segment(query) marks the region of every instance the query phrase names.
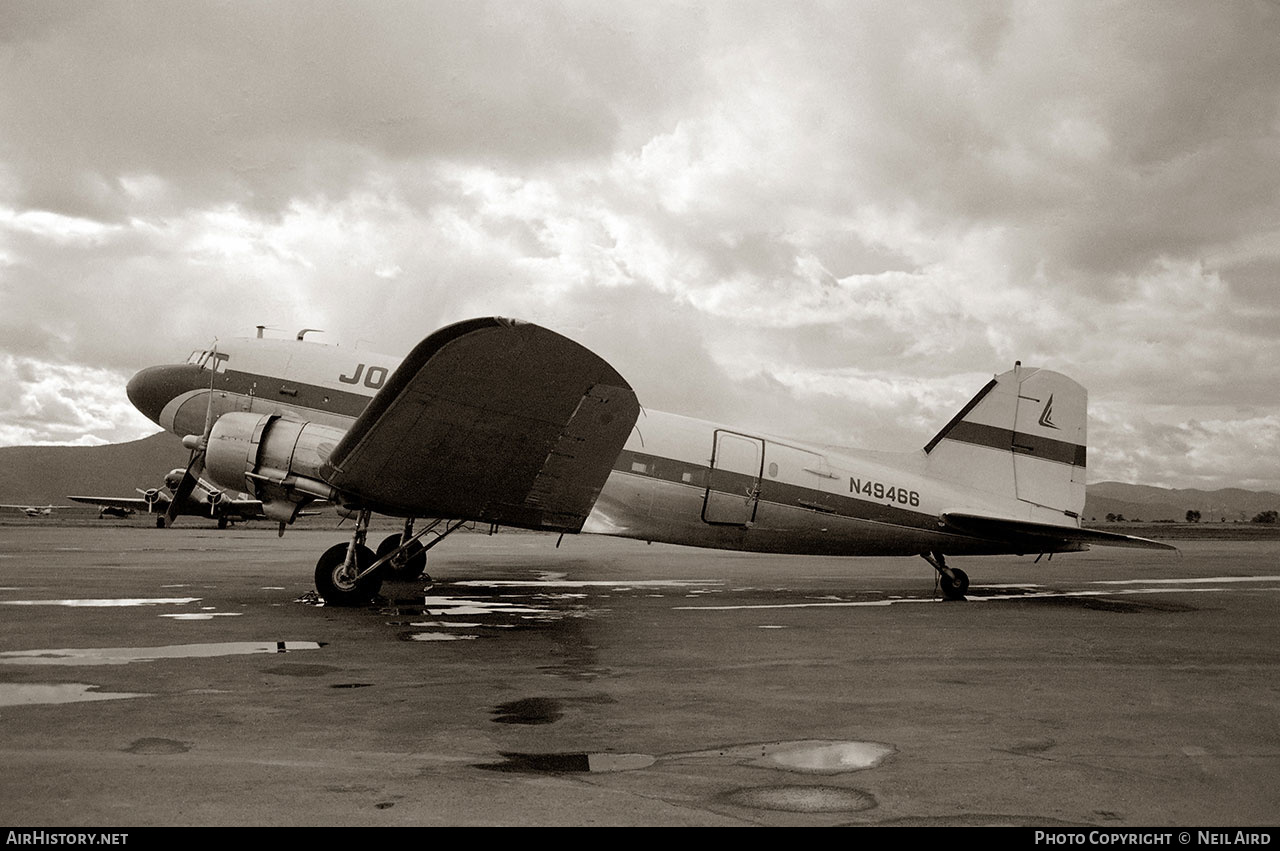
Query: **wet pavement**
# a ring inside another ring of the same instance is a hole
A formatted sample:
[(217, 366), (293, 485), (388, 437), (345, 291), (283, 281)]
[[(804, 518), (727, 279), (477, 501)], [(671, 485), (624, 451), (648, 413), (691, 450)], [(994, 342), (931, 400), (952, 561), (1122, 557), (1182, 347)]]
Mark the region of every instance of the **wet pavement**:
[(384, 583), (381, 600), (368, 608), (338, 609), (320, 605), (310, 580), (316, 559), (342, 532), (141, 528), (0, 526), (0, 823), (17, 826), (281, 825), (908, 825), (1171, 826), (1272, 824), (1280, 807), (1280, 659), (1274, 615), (1280, 590), (1280, 543), (1183, 541), (1181, 556), (1107, 549), (1034, 563), (1030, 558), (955, 558), (974, 582), (967, 602), (941, 602), (929, 567), (920, 559), (847, 559), (745, 555), (587, 537), (462, 533), (431, 552), (429, 581)]

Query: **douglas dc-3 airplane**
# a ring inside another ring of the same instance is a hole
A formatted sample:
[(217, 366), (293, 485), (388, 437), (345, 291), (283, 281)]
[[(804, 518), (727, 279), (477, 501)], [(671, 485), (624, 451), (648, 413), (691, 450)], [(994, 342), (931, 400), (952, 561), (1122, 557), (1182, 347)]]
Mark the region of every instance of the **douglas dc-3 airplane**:
[[(923, 556), (937, 572), (944, 597), (960, 600), (970, 584), (963, 570), (948, 566), (944, 555), (1039, 554), (1084, 550), (1091, 544), (1175, 549), (1159, 542), (1080, 527), (1086, 472), (1086, 391), (1058, 372), (1020, 366), (996, 376), (918, 452), (886, 453), (830, 448), (641, 408), (630, 385), (603, 359), (573, 341), (532, 323), (480, 317), (450, 325), (428, 336), (403, 360), (295, 339), (241, 339), (193, 353), (186, 363), (145, 368), (128, 382), (128, 398), (146, 416), (183, 439), (193, 456), (175, 495), (183, 500), (202, 476), (261, 500), (263, 513), (284, 528), (311, 501), (335, 503), (358, 517), (350, 540), (326, 550), (316, 565), (316, 588), (329, 604), (360, 605), (378, 592), (384, 564), (425, 563), (425, 551), (466, 521), (566, 533), (595, 533), (683, 545), (783, 554)], [(405, 518), (404, 533), (390, 536), (375, 553), (364, 545), (372, 512)], [(437, 535), (425, 547), (418, 541), (431, 529)], [(414, 532), (418, 517), (437, 520)]]
[(102, 513), (124, 510), (130, 512), (142, 510), (155, 514), (157, 527), (162, 528), (173, 523), (177, 516), (183, 515), (216, 518), (218, 529), (224, 529), (232, 523), (264, 517), (261, 502), (241, 494), (226, 492), (200, 478), (187, 490), (182, 500), (174, 499), (172, 495), (177, 493), (186, 473), (184, 467), (169, 471), (164, 480), (164, 488), (137, 489), (140, 497), (67, 496), (70, 500), (102, 507)]
[(15, 504), (2, 504), (0, 508), (7, 509), (15, 509), (23, 513), (28, 517), (33, 518), (51, 516), (54, 510), (71, 508), (74, 506), (50, 505), (39, 506)]

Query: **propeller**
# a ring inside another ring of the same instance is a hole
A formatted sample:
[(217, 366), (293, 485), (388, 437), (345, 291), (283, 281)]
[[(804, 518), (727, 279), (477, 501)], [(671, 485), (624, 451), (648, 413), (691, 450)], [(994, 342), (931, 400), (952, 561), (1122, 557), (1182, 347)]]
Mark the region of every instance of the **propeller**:
[(214, 489), (210, 489), (207, 498), (209, 503), (210, 515), (212, 517), (216, 516), (216, 509), (219, 502), (223, 499), (224, 495), (222, 491)]
[(203, 434), (188, 434), (182, 440), (183, 445), (192, 451), (188, 465), (176, 489), (166, 512), (166, 525), (171, 525), (178, 514), (180, 505), (188, 499), (195, 488), (204, 469), (204, 459), (214, 420), (213, 413), (214, 383), (216, 376), (217, 354), (217, 343), (216, 338), (208, 362), (210, 366), (210, 380)]
[(137, 492), (143, 496), (147, 506), (148, 513), (152, 513), (155, 505), (158, 500), (160, 493), (158, 488), (152, 488), (145, 490), (136, 487)]

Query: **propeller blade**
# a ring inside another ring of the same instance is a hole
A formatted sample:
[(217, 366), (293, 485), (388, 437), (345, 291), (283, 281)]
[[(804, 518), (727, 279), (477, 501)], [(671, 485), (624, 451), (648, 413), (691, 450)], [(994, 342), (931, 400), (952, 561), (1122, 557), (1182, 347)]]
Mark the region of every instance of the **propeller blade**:
[(181, 504), (185, 502), (194, 490), (203, 471), (203, 465), (204, 455), (203, 451), (195, 451), (179, 485), (176, 489), (165, 513), (166, 519), (166, 525), (170, 525), (178, 515)]
[(204, 459), (214, 420), (213, 414), (214, 384), (216, 376), (217, 354), (217, 342), (215, 338), (210, 357), (210, 379), (204, 430), (200, 436), (190, 435), (183, 439), (184, 445), (192, 449), (189, 463), (166, 511), (166, 525), (171, 525), (178, 514), (180, 505), (188, 499), (197, 485), (204, 468)]

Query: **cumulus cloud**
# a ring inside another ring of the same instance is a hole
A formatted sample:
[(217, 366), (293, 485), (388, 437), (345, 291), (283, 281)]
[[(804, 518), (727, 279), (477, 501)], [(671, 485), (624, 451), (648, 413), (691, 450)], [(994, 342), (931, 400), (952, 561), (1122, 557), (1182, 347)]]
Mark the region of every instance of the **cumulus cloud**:
[(217, 4), (111, 1), (97, 4), (6, 3), (0, 17), (0, 295), (1, 376), (17, 399), (48, 398), (20, 362), (60, 371), (71, 398), (98, 399), (119, 426), (52, 404), (29, 405), (0, 440), (112, 440), (142, 433), (123, 400), (122, 376), (220, 337), (251, 333), (254, 325), (324, 328), (326, 341), (404, 351), (441, 324), (477, 315), (513, 315), (544, 323), (599, 351), (633, 381), (644, 404), (830, 443), (917, 448), (990, 376), (1020, 360), (1070, 372), (1089, 387), (1094, 405), (1092, 476), (1168, 484), (1244, 481), (1280, 490), (1280, 477), (1248, 460), (1280, 449), (1271, 421), (1280, 399), (1276, 272), (1280, 272), (1280, 55), (1274, 50), (1280, 17), (1270, 4), (988, 2), (979, 4), (466, 2)]

